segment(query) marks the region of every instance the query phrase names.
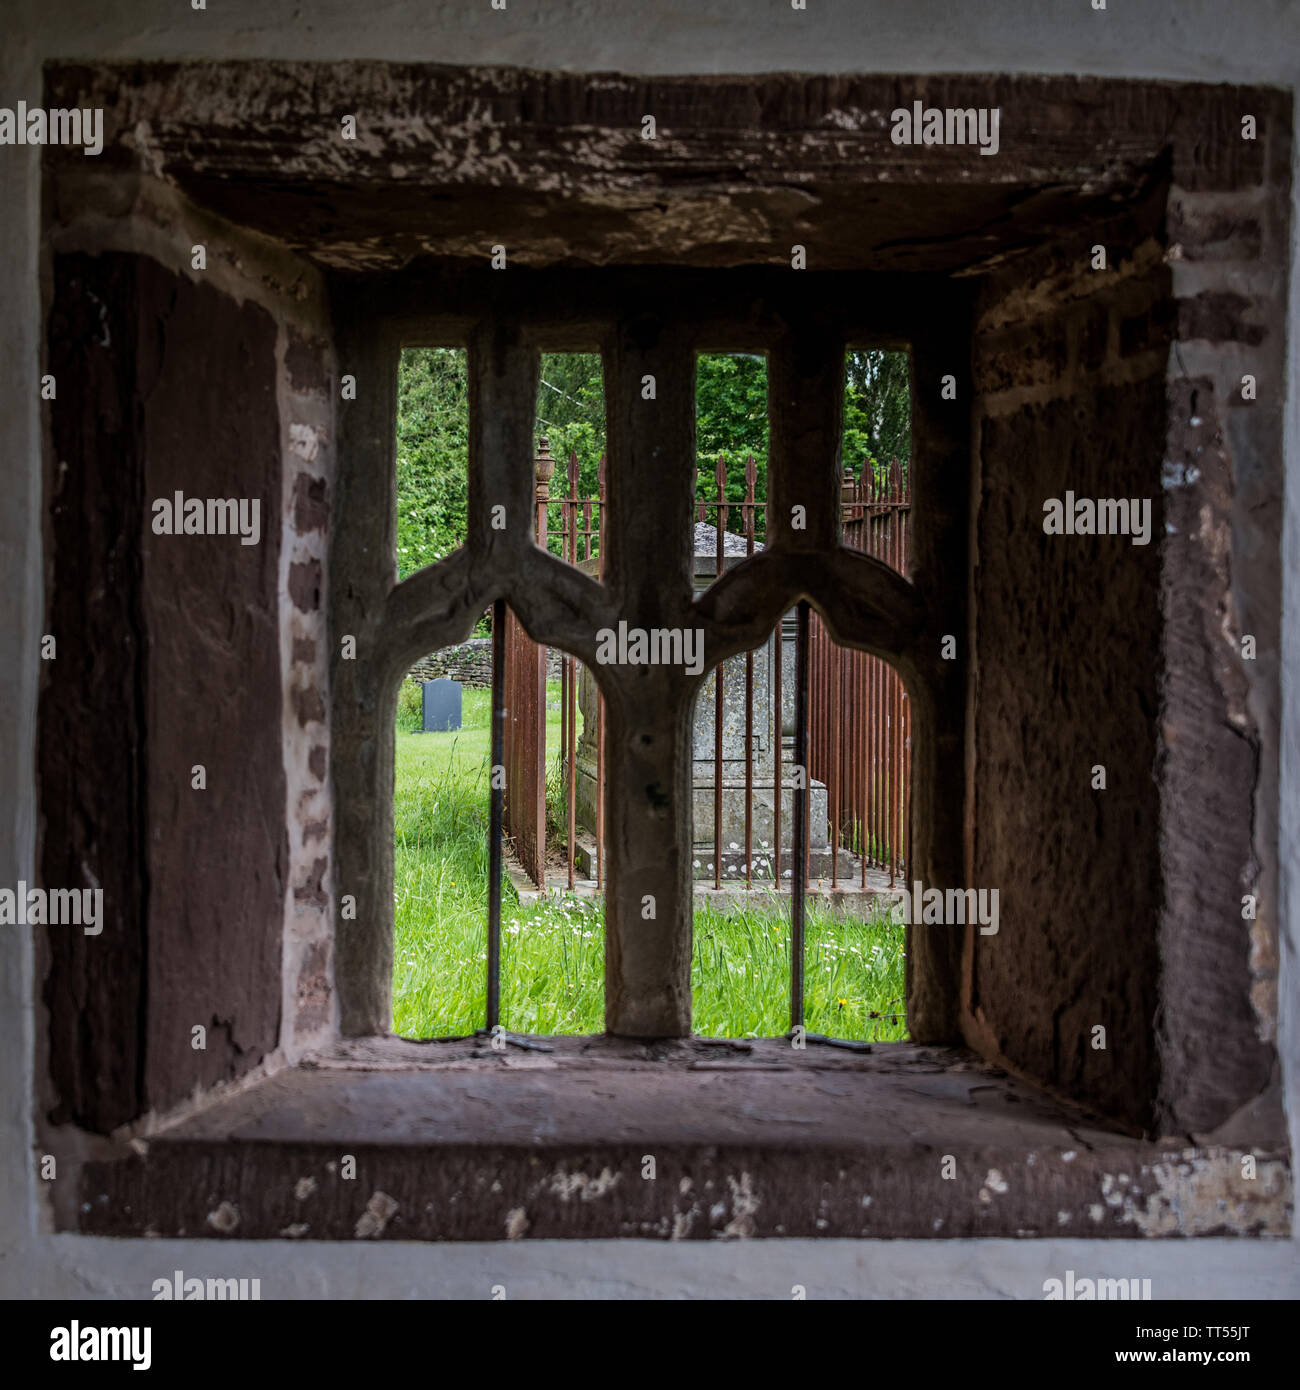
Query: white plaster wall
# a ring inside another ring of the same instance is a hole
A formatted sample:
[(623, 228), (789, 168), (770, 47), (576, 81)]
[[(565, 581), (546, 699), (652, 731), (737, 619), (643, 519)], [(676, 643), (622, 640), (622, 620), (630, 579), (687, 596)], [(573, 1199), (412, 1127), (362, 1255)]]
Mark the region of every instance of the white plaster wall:
[[(658, 73), (944, 71), (1076, 73), (1208, 81), (1269, 82), (1289, 87), (1300, 110), (1300, 4), (1287, 0), (1113, 0), (1104, 12), (1085, 0), (987, 0), (957, 7), (949, 0), (813, 0), (799, 13), (782, 0), (511, 0), (503, 13), (484, 0), (209, 0), (209, 11), (191, 11), (179, 0), (6, 0), (0, 105), (39, 101), (41, 63), (50, 58), (362, 58)], [(148, 1297), (151, 1280), (179, 1268), (192, 1275), (261, 1277), (264, 1297), (488, 1297), (492, 1284), (505, 1284), (508, 1297), (787, 1297), (798, 1282), (814, 1297), (1041, 1297), (1042, 1281), (1066, 1271), (1151, 1277), (1155, 1298), (1300, 1296), (1300, 1249), (1296, 1241), (1097, 1242), (1057, 1241), (655, 1243), (545, 1242), (451, 1246), (92, 1240), (43, 1234), (37, 1227), (30, 1102), (34, 1030), (30, 940), (5, 928), (0, 960), (0, 1295)], [(0, 151), (0, 371), (5, 397), (0, 423), (0, 885), (34, 877), (34, 729), (43, 580), (39, 520), (39, 151), (5, 146)], [(1300, 995), (1296, 952), (1300, 934), (1300, 424), (1294, 333), (1300, 318), (1299, 208), (1293, 208), (1286, 458), (1280, 849), (1282, 960), (1279, 1027), (1293, 1152), (1300, 1152)]]

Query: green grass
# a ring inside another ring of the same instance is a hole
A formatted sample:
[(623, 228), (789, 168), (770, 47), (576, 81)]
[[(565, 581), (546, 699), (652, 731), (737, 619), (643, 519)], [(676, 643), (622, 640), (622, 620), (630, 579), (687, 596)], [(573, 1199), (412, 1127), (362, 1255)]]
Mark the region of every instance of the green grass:
[[(394, 1031), (415, 1038), (471, 1033), (483, 1024), (486, 987), (486, 896), (490, 691), (465, 689), (462, 730), (443, 734), (396, 733)], [(508, 1029), (525, 1033), (593, 1033), (603, 1031), (603, 909), (598, 901), (551, 897), (534, 906), (521, 905), (507, 878), (502, 893), (501, 1019)], [(788, 1030), (790, 925), (783, 912), (748, 909), (725, 915), (705, 906), (695, 913), (692, 965), (693, 1027), (700, 1035), (720, 1037), (779, 1036)], [(806, 928), (805, 1021), (808, 1031), (855, 1039), (903, 1039), (903, 928), (888, 921), (836, 921), (810, 901)], [(559, 686), (551, 683), (548, 697), (548, 748), (559, 747)]]
[[(707, 906), (695, 910), (692, 967), (693, 1027), (699, 1035), (721, 1037), (778, 1036), (789, 1027), (790, 923), (784, 911), (759, 912), (751, 910), (724, 915)], [(902, 1014), (904, 995), (903, 927), (886, 920), (836, 920), (810, 899), (807, 906), (805, 933), (805, 1025), (808, 1031), (849, 1039), (902, 1040), (907, 1034)]]

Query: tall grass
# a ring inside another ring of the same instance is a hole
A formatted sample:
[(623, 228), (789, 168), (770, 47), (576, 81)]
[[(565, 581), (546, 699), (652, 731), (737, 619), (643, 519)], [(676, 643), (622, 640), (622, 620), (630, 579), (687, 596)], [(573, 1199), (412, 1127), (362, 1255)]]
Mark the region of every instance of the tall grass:
[[(695, 911), (692, 960), (693, 1028), (700, 1035), (724, 1037), (776, 1036), (784, 1033), (790, 1024), (790, 925), (786, 910), (776, 906), (766, 912), (751, 909), (724, 915), (707, 905)], [(881, 916), (868, 921), (838, 920), (809, 899), (806, 913), (804, 967), (804, 1024), (809, 1031), (850, 1039), (897, 1040), (905, 1038), (903, 927)]]
[[(462, 730), (440, 734), (396, 733), (394, 1030), (409, 1038), (466, 1034), (483, 1025), (486, 989), (486, 925), (490, 691), (465, 689)], [(511, 1030), (529, 1033), (590, 1033), (603, 1031), (604, 910), (599, 901), (553, 896), (532, 905), (521, 905), (508, 878), (503, 881), (501, 994), (503, 1023)], [(693, 1027), (704, 1037), (780, 1036), (789, 1026), (790, 927), (787, 915), (775, 904), (769, 912), (753, 907), (725, 915), (707, 905), (695, 912), (692, 960)], [(835, 920), (810, 900), (805, 955), (805, 1020), (808, 1030), (847, 1038), (891, 1040), (903, 1038), (903, 928), (883, 918), (865, 922)], [(548, 747), (558, 746), (559, 711), (548, 707)], [(550, 685), (547, 705), (558, 705), (558, 686)]]

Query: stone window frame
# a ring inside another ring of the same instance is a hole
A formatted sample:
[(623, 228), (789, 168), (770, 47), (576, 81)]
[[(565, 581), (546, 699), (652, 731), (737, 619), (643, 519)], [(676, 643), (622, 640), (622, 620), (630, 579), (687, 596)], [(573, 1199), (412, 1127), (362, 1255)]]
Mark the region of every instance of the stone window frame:
[[(904, 296), (853, 274), (657, 269), (585, 272), (517, 271), (506, 285), (491, 272), (460, 272), (392, 286), (390, 298), (367, 291), (354, 308), (340, 306), (340, 357), (361, 381), (394, 383), (349, 405), (341, 421), (337, 519), (333, 539), (336, 634), (354, 636), (364, 660), (333, 659), (332, 773), (339, 805), (339, 885), (356, 898), (356, 922), (340, 922), (336, 951), (341, 1030), (345, 1036), (383, 1033), (391, 1026), (393, 837), (391, 721), (401, 677), (419, 655), (466, 639), (481, 611), (502, 597), (536, 641), (575, 653), (607, 688), (607, 745), (679, 738), (704, 679), (653, 667), (638, 674), (654, 702), (673, 702), (669, 718), (655, 723), (595, 660), (596, 632), (623, 617), (647, 627), (692, 625), (705, 630), (706, 669), (751, 647), (799, 600), (808, 598), (840, 642), (888, 660), (901, 671), (914, 704), (915, 870), (926, 882), (956, 881), (961, 865), (939, 845), (960, 843), (938, 747), (953, 745), (962, 721), (964, 666), (938, 657), (942, 634), (965, 628), (964, 517), (950, 509), (927, 511), (926, 499), (943, 492), (964, 420), (936, 391), (913, 392), (914, 549), (911, 581), (842, 543), (839, 533), (844, 352), (851, 345), (909, 347), (917, 376), (931, 382), (954, 365), (951, 351), (922, 332), (907, 340)], [(609, 767), (606, 986), (606, 1029), (622, 1036), (669, 1037), (689, 1034), (691, 892), (689, 815), (646, 813), (623, 825), (624, 787), (655, 781), (672, 787), (672, 806), (690, 806), (677, 753)], [(662, 541), (679, 513), (688, 520), (694, 470), (694, 356), (721, 343), (768, 355), (771, 537), (766, 550), (694, 599), (681, 597), (691, 563), (689, 539), (671, 553)], [(426, 344), (466, 348), (470, 358), (469, 516), (464, 548), (396, 585), (389, 565), (395, 516), (395, 385), (401, 348)], [(538, 355), (547, 350), (600, 351), (607, 379), (609, 526), (607, 579), (600, 585), (536, 546), (529, 504)], [(960, 942), (916, 932), (908, 948), (911, 1036), (923, 1040), (955, 1037)], [(493, 531), (487, 517), (497, 503), (528, 526)], [(655, 894), (657, 930), (641, 917), (643, 895)], [(788, 524), (795, 503), (806, 508), (806, 530)], [(656, 400), (641, 399), (645, 374), (656, 376)], [(571, 303), (584, 304), (583, 321), (566, 320)], [(664, 302), (675, 305), (671, 321), (655, 309)]]
[[(1277, 1233), (1290, 1228), (1290, 1172), (1285, 1140), (1275, 1140), (1276, 1096), (1248, 1091), (1231, 1063), (1203, 1066), (1203, 1053), (1174, 1079), (1192, 1081), (1198, 1113), (1239, 1106), (1230, 1123), (1198, 1132), (1177, 1095), (1159, 1096), (1160, 1142), (1139, 1142), (1113, 1127), (1095, 1129), (970, 1054), (933, 1046), (891, 1045), (865, 1060), (806, 1058), (792, 1087), (779, 1077), (728, 1077), (753, 1115), (779, 1116), (806, 1093), (806, 1072), (835, 1071), (836, 1099), (787, 1124), (773, 1120), (704, 1137), (683, 1122), (682, 1107), (703, 1103), (694, 1071), (709, 1049), (605, 1039), (589, 1064), (582, 1045), (557, 1047), (558, 1086), (539, 1090), (564, 1122), (548, 1130), (548, 1162), (538, 1174), (538, 1132), (508, 1102), (520, 1083), (490, 1059), (379, 1037), (387, 979), (359, 947), (376, 925), (346, 923), (307, 951), (286, 945), (280, 1022), (283, 1055), (256, 1075), (257, 1057), (216, 1058), (224, 1074), (182, 1109), (141, 1119), (106, 1147), (83, 1147), (88, 1130), (95, 1145), (107, 1128), (85, 1118), (96, 1079), (84, 1056), (113, 1042), (111, 983), (91, 971), (77, 985), (89, 1002), (70, 1089), (80, 1088), (60, 1133), (41, 1138), (80, 1174), (54, 1194), (59, 1228), (106, 1234), (502, 1239), (521, 1235), (962, 1235)], [(402, 227), (398, 246), (376, 245), (368, 216), (374, 182), (391, 177), (373, 140), (340, 183), (334, 137), (341, 93), (353, 94), (380, 146), (386, 137), (409, 140), (408, 112), (453, 111), (521, 125), (512, 168), (536, 173), (535, 194), (556, 174), (583, 179), (593, 125), (647, 188), (656, 185), (634, 127), (645, 107), (658, 103), (675, 121), (676, 157), (710, 171), (713, 196), (729, 198), (728, 176), (885, 178), (900, 190), (968, 190), (993, 203), (1019, 236), (1020, 263), (1037, 237), (1058, 234), (1073, 202), (1091, 222), (1149, 193), (1178, 241), (1170, 249), (1197, 262), (1170, 303), (1198, 376), (1171, 389), (1163, 423), (1170, 458), (1190, 458), (1201, 447), (1183, 421), (1201, 399), (1223, 406), (1241, 362), (1280, 362), (1279, 310), (1271, 296), (1287, 215), (1276, 212), (1289, 181), (1290, 97), (1264, 89), (1122, 80), (926, 77), (926, 98), (939, 106), (1019, 102), (1023, 121), (1003, 129), (1005, 153), (1039, 175), (1027, 198), (1007, 206), (973, 151), (890, 151), (881, 114), (911, 98), (908, 78), (612, 79), (345, 63), (306, 73), (291, 63), (64, 66), (47, 75), (49, 105), (102, 104), (138, 144), (113, 143), (101, 169), (47, 151), (62, 215), (75, 205), (79, 177), (92, 205), (78, 234), (60, 241), (95, 254), (132, 222), (126, 241), (135, 255), (184, 261), (194, 229), (225, 239), (228, 294), (245, 267), (256, 266), (257, 295), (309, 306), (306, 338), (289, 315), (291, 385), (361, 368), (365, 388), (354, 403), (329, 403), (343, 465), (332, 498), (307, 491), (308, 521), (327, 508), (335, 540), (320, 560), (292, 561), (304, 602), (312, 606), (324, 561), (331, 639), (379, 620), (355, 599), (362, 590), (423, 649), (443, 630), (463, 631), (465, 584), (511, 564), (537, 565), (523, 549), (466, 551), (436, 579), (392, 589), (390, 534), (386, 545), (338, 530), (340, 514), (373, 508), (376, 474), (347, 465), (391, 450), (396, 355), (413, 293), (436, 293), (444, 323), (492, 365), (494, 380), (547, 342), (521, 343), (515, 270), (464, 300), (473, 277), (463, 266), (386, 275), (384, 267), (420, 254), (419, 236)], [(976, 375), (997, 376), (996, 341), (978, 342), (979, 282), (998, 266), (1004, 248), (971, 224), (954, 238), (937, 235), (923, 196), (893, 254), (913, 294), (904, 319), (894, 276), (852, 273), (826, 310), (856, 342), (845, 304), (870, 304), (873, 328), (895, 322), (897, 343), (911, 338), (917, 377), (955, 374), (959, 398)], [(313, 902), (353, 891), (359, 874), (372, 900), (392, 838), (353, 835), (358, 809), (339, 787), (375, 782), (392, 722), (378, 715), (397, 649), (389, 647), (383, 679), (343, 662), (331, 641), (334, 788), (330, 856), (304, 890)], [(933, 522), (952, 547), (918, 564), (914, 587), (942, 629), (974, 637), (965, 569), (980, 479), (972, 476), (972, 420), (964, 407), (930, 420)], [(958, 984), (951, 946), (915, 933), (907, 986), (912, 1033), (937, 1043), (965, 1039), (987, 1057), (999, 1057), (996, 1036), (956, 1005), (972, 966), (969, 931)], [(1180, 522), (1202, 501), (1248, 534), (1232, 558), (1245, 620), (1258, 630), (1276, 630), (1276, 554), (1256, 546), (1222, 458), (1198, 493), (1175, 498)], [(599, 340), (600, 315), (572, 316), (573, 288), (636, 281), (638, 271), (595, 264), (580, 272), (538, 271), (537, 284), (552, 286), (553, 304), (538, 320), (566, 324), (554, 347)], [(963, 881), (975, 832), (969, 788), (934, 805), (936, 883)], [(1165, 640), (1199, 643), (1200, 606), (1221, 594), (1221, 575), (1202, 556), (1174, 554), (1166, 578), (1189, 615)], [(1254, 809), (1250, 843), (1263, 846), (1260, 885), (1276, 882), (1276, 756), (1265, 747), (1257, 778), (1234, 803)], [(949, 766), (971, 753), (963, 710), (980, 672), (956, 680), (932, 754)], [(1236, 683), (1232, 713), (1261, 710), (1260, 733), (1276, 742), (1276, 666)], [(573, 1191), (605, 1196), (635, 1171), (649, 1138), (677, 1183), (626, 1185), (574, 1222)], [(504, 1108), (484, 1126), (439, 1062), (489, 1075)], [(777, 303), (838, 272), (740, 271)], [(1225, 1212), (1221, 1196), (1246, 1148), (1260, 1152), (1264, 1182)], [(445, 123), (451, 163), (478, 179), (478, 123)], [(1219, 264), (1268, 249), (1246, 296), (1222, 293)], [(614, 1115), (581, 1102), (593, 1066), (614, 1068), (621, 1103)], [(1192, 940), (1185, 909), (1161, 922), (1160, 951), (1176, 972)], [(1217, 713), (1189, 665), (1175, 693), (1202, 733)], [(1257, 147), (1204, 139), (1229, 129), (1244, 104), (1271, 132)], [(1162, 1025), (1175, 1053), (1197, 1026), (1192, 997), (1175, 996)], [(1267, 959), (1248, 1003), (1233, 999), (1238, 1037), (1269, 1013)], [(1221, 866), (1201, 872), (1191, 840), (1159, 867), (1201, 891)], [(1231, 411), (1238, 434), (1267, 453), (1277, 413)], [(742, 345), (756, 301), (730, 304), (710, 343)], [(679, 272), (689, 290), (680, 321), (703, 322), (712, 272)], [(342, 203), (303, 202), (281, 177), (285, 166), (334, 188)], [(1120, 326), (1139, 350), (1153, 350), (1167, 325), (1147, 312)], [(646, 1074), (667, 1063), (679, 1109), (665, 1120)], [(956, 1149), (962, 1180), (936, 1182), (920, 1155)], [(533, 402), (493, 422), (495, 444), (516, 446)], [(680, 1017), (680, 996), (657, 1000), (630, 1032)], [(742, 247), (726, 251), (742, 260), (773, 257), (769, 222)], [(638, 223), (653, 251), (679, 233), (673, 218)], [(891, 1116), (910, 1137), (907, 1155), (878, 1124), (864, 1132), (858, 1117)], [(738, 586), (711, 591), (711, 616), (733, 622)], [(842, 223), (822, 246), (830, 265), (854, 254)], [(178, 216), (171, 196), (152, 203), (160, 173), (194, 201)], [(715, 1187), (722, 1216), (701, 1218), (694, 1197), (673, 1196)], [(141, 162), (150, 169), (124, 202), (111, 182)], [(203, 995), (201, 979), (188, 977), (174, 1001), (177, 1018)], [(1260, 216), (1241, 227), (1221, 215), (1239, 193)], [(337, 1182), (339, 1150), (358, 1150), (355, 1188)], [(791, 569), (835, 565), (795, 547), (783, 558)], [(157, 1072), (175, 1092), (190, 1074), (163, 1058)], [(309, 1168), (321, 1198), (309, 1214), (299, 1195)], [(1276, 922), (1267, 892), (1259, 939), (1266, 948)], [(648, 348), (634, 333), (618, 346), (632, 362)], [(754, 1074), (776, 1061), (764, 1045), (754, 1045)], [(1201, 785), (1189, 766), (1175, 789), (1186, 797)], [(601, 194), (618, 182), (598, 166), (590, 182)], [(718, 173), (720, 131), (736, 170)], [(431, 1093), (451, 1108), (435, 1123), (427, 1113)], [(420, 180), (402, 190), (408, 210), (419, 205)], [(316, 1029), (304, 1066), (300, 1022)], [(931, 281), (915, 268), (933, 259), (945, 266)], [(270, 250), (242, 232), (262, 233), (282, 243)], [(485, 470), (478, 485), (512, 486)], [(193, 1183), (196, 1158), (213, 1178)]]

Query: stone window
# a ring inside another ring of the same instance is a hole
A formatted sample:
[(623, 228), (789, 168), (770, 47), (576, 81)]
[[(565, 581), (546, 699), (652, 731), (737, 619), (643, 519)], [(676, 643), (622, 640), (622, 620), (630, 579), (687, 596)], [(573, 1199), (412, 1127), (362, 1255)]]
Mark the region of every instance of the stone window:
[[(1275, 1054), (1281, 361), (1291, 113), (1276, 91), (1099, 80), (930, 77), (927, 105), (1001, 112), (999, 151), (892, 143), (888, 113), (918, 95), (904, 78), (649, 80), (350, 64), (194, 63), (50, 68), (47, 104), (106, 108), (104, 159), (49, 149), (46, 369), (57, 377), (46, 459), (50, 630), (82, 635), (45, 679), (40, 708), (41, 876), (54, 887), (92, 875), (106, 892), (105, 932), (39, 938), (45, 991), (39, 1142), (76, 1170), (54, 1197), (59, 1229), (118, 1234), (422, 1238), (1265, 1234), (1287, 1230), (1291, 1189)], [(929, 886), (1001, 890), (1000, 934), (912, 927), (908, 943), (908, 1042), (860, 1056), (799, 1054), (784, 1041), (713, 1045), (689, 1038), (691, 683), (668, 667), (608, 676), (607, 1036), (522, 1055), (388, 1038), (392, 938), (392, 739), (397, 682), (418, 656), (467, 636), (486, 606), (504, 598), (534, 637), (591, 660), (595, 630), (633, 613), (644, 626), (701, 625), (712, 661), (755, 645), (798, 599), (812, 603), (836, 640), (891, 660), (908, 681), (918, 754), (912, 766), (914, 874)], [(692, 597), (693, 352), (716, 343), (769, 354), (772, 522), (763, 556)], [(464, 345), (471, 361), (469, 531), (464, 551), (395, 585), (392, 490), (396, 355), (419, 341)], [(537, 355), (576, 348), (605, 354), (611, 522), (603, 583), (542, 552), (527, 526), (490, 527), (491, 508), (530, 517)], [(847, 343), (912, 350), (914, 527), (908, 579), (838, 544), (841, 356)], [(270, 520), (260, 547), (167, 544), (141, 524), (151, 500), (178, 487), (196, 496), (260, 496)], [(1046, 534), (1044, 502), (1065, 495), (1151, 500), (1150, 541)]]

